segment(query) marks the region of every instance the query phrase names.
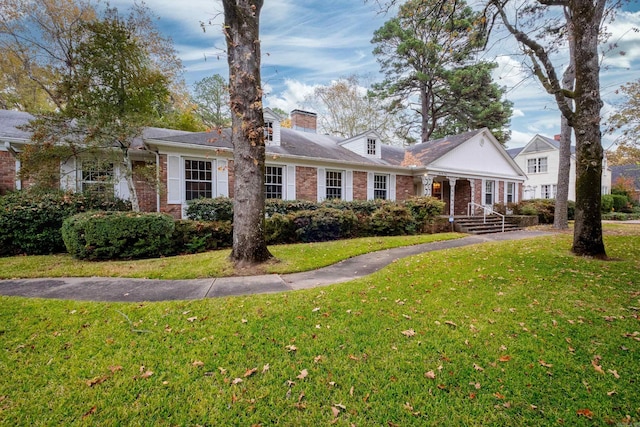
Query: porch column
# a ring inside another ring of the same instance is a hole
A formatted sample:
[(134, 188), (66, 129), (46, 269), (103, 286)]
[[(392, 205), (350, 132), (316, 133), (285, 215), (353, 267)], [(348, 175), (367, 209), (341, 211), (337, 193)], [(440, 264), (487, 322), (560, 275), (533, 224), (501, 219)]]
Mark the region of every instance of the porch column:
[[(469, 179), (470, 184), (471, 196), (471, 203), (475, 203), (475, 179)], [(473, 206), (472, 204), (472, 208), (473, 210)]]
[(448, 177), (449, 182), (450, 186), (450, 216), (452, 217), (454, 216), (455, 198), (455, 187), (457, 179), (457, 178)]
[(432, 196), (432, 191), (433, 177), (427, 174), (426, 174), (421, 177), (423, 186), (424, 188), (424, 196), (428, 197)]

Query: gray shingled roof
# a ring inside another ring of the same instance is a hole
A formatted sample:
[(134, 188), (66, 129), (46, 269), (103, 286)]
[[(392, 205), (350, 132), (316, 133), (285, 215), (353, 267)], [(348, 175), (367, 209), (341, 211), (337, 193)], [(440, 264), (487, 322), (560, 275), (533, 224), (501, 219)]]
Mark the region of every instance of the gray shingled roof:
[(23, 112), (6, 110), (0, 110), (0, 137), (15, 139), (23, 139), (27, 140), (30, 139), (30, 133), (22, 130), (18, 129), (19, 126), (27, 124), (29, 120), (34, 119), (31, 114)]
[(506, 150), (510, 157), (513, 159), (522, 151), (524, 147), (518, 147), (509, 149)]
[(408, 148), (407, 151), (421, 161), (422, 164), (426, 166), (449, 152), (483, 131), (485, 129), (480, 129), (453, 136), (448, 136), (440, 139), (428, 141), (424, 143), (420, 143)]
[(621, 177), (632, 178), (635, 184), (635, 189), (640, 189), (640, 165), (634, 164), (632, 165), (626, 165), (610, 166), (612, 174), (612, 184), (615, 184), (616, 180)]

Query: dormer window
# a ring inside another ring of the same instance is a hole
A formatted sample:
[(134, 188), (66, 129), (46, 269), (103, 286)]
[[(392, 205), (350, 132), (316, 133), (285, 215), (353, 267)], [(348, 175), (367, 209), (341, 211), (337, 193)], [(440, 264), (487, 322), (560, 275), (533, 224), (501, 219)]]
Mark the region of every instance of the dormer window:
[(376, 154), (376, 139), (372, 138), (368, 138), (367, 141), (367, 155), (370, 155), (375, 156)]
[(264, 137), (265, 141), (271, 142), (274, 140), (273, 133), (273, 129), (274, 123), (271, 121), (266, 121), (264, 125)]

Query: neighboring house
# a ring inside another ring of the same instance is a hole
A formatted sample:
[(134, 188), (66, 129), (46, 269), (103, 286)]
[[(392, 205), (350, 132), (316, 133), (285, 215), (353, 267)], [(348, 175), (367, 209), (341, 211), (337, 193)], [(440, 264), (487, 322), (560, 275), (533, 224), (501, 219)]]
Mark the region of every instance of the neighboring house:
[[(522, 170), (526, 172), (527, 178), (523, 187), (523, 200), (534, 199), (554, 199), (556, 195), (559, 166), (559, 134), (552, 139), (537, 134), (524, 147), (507, 150)], [(571, 152), (568, 199), (575, 201), (576, 178), (575, 165), (576, 167), (575, 146), (571, 146)], [(601, 194), (609, 194), (611, 190), (611, 171), (607, 164), (606, 155), (603, 161), (602, 182)]]
[(612, 176), (612, 185), (616, 185), (618, 179), (622, 178), (630, 180), (633, 186), (633, 192), (632, 196), (636, 202), (640, 203), (640, 164), (632, 164), (634, 165), (629, 165), (611, 166)]
[[(487, 128), (404, 148), (385, 144), (374, 130), (346, 139), (316, 133), (316, 114), (294, 109), (291, 115), (293, 129), (281, 128), (280, 117), (267, 107), (265, 113), (266, 166), (264, 191), (267, 198), (290, 200), (298, 199), (320, 201), (327, 199), (358, 200), (386, 199), (403, 200), (416, 195), (431, 195), (445, 201), (447, 215), (466, 215), (471, 202), (478, 206), (491, 206), (496, 203), (516, 202), (522, 199), (522, 184), (527, 177)], [(157, 174), (160, 190), (142, 180), (135, 180), (141, 210), (167, 212), (177, 218), (182, 217), (189, 202), (202, 197), (233, 196), (234, 171), (233, 166), (233, 150), (228, 129), (217, 132), (187, 132), (149, 128), (130, 150), (134, 166), (153, 165)], [(29, 141), (29, 135), (15, 128), (32, 118), (28, 114), (0, 110), (0, 192), (24, 187), (17, 176), (20, 166), (16, 156)], [(78, 158), (61, 163), (61, 188), (77, 191), (99, 184), (104, 186), (105, 179), (112, 183), (114, 194), (125, 199), (129, 196), (127, 186), (116, 164), (105, 170), (96, 170), (94, 163)]]

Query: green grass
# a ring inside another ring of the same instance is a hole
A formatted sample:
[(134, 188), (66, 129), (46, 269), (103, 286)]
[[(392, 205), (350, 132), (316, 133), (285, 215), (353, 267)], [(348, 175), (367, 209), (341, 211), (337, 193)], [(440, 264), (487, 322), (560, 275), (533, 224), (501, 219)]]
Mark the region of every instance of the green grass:
[(491, 243), (424, 254), (401, 260), (364, 279), (308, 291), (206, 300), (130, 304), (1, 298), (0, 325), (0, 425), (137, 425), (388, 426), (460, 425), (477, 426), (601, 425), (640, 422), (640, 321), (640, 226), (607, 230), (605, 240), (610, 262), (571, 256), (571, 234), (561, 234), (526, 240)]
[[(231, 250), (221, 250), (197, 254), (146, 260), (98, 262), (76, 260), (69, 255), (23, 256), (0, 258), (0, 279), (15, 278), (63, 277), (120, 277), (162, 279), (189, 279), (232, 276), (236, 273), (228, 259)], [(381, 237), (362, 238), (339, 241), (305, 244), (271, 246), (270, 250), (277, 260), (266, 266), (262, 272), (269, 273), (288, 273), (311, 270), (333, 264), (347, 258), (374, 251), (402, 246), (459, 238), (463, 234), (453, 233), (443, 233), (428, 235)]]

